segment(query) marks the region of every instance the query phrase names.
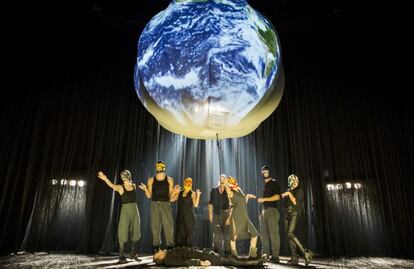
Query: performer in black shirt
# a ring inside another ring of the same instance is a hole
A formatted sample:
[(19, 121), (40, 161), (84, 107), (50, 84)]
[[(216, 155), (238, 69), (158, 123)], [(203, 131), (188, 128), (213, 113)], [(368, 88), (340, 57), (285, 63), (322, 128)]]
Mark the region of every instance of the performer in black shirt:
[(121, 195), (122, 204), (118, 228), (119, 256), (119, 262), (123, 263), (127, 262), (126, 258), (124, 254), (125, 247), (128, 241), (128, 235), (130, 235), (131, 245), (131, 253), (130, 257), (136, 261), (140, 261), (136, 252), (137, 248), (137, 243), (141, 236), (140, 229), (140, 217), (136, 200), (136, 185), (132, 182), (131, 178), (131, 174), (129, 170), (125, 170), (121, 172), (122, 185), (113, 184), (101, 170), (98, 174), (98, 178), (102, 180), (110, 187)]
[[(261, 171), (264, 181), (263, 197), (259, 198), (258, 202), (263, 204), (263, 208), (260, 217), (260, 235), (262, 246), (262, 254), (266, 254), (268, 257), (270, 262), (279, 263), (280, 238), (279, 229), (279, 215), (278, 202), (280, 199), (280, 186), (278, 181), (270, 177), (270, 170), (268, 166), (263, 166)], [(272, 250), (270, 252), (270, 245)]]
[(209, 206), (208, 204), (209, 222), (211, 223), (213, 235), (213, 251), (226, 255), (230, 255), (230, 245), (229, 241), (230, 237), (230, 217), (229, 200), (225, 189), (224, 182), (226, 178), (225, 174), (220, 175), (218, 187), (212, 189), (210, 195)]
[(304, 202), (304, 193), (302, 188), (299, 184), (299, 179), (294, 173), (288, 177), (288, 191), (281, 195), (285, 201), (285, 208), (286, 212), (285, 219), (285, 223), (289, 240), (289, 244), (291, 252), (292, 257), (288, 263), (293, 264), (299, 264), (299, 257), (296, 250), (298, 248), (305, 258), (305, 264), (308, 265), (312, 259), (313, 255), (313, 252), (304, 248), (294, 233), (296, 228), (297, 220), (301, 214), (303, 210)]

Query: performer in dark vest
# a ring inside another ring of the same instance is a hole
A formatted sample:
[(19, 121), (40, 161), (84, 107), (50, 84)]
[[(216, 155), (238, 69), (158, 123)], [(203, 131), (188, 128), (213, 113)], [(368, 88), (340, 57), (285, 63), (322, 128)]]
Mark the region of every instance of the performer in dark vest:
[(193, 236), (194, 234), (196, 221), (194, 211), (193, 213), (193, 208), (197, 208), (199, 204), (201, 192), (198, 188), (195, 192), (192, 189), (192, 184), (193, 180), (189, 177), (184, 179), (183, 190), (180, 188), (174, 188), (174, 190), (171, 199), (171, 203), (178, 200), (177, 204), (176, 233), (175, 245), (178, 247), (193, 247)]
[(299, 257), (296, 250), (298, 249), (304, 255), (305, 259), (305, 264), (308, 265), (312, 259), (313, 255), (312, 251), (305, 249), (294, 233), (296, 228), (297, 221), (301, 214), (303, 210), (304, 202), (304, 191), (299, 183), (299, 179), (294, 173), (288, 177), (288, 188), (287, 192), (281, 194), (285, 201), (285, 225), (287, 230), (287, 234), (289, 239), (289, 244), (292, 256), (288, 263), (297, 265), (299, 262)]
[(165, 242), (168, 249), (172, 248), (174, 245), (174, 222), (170, 202), (170, 198), (173, 191), (174, 180), (166, 174), (166, 166), (164, 162), (158, 161), (156, 164), (156, 175), (148, 179), (147, 185), (140, 183), (139, 188), (143, 190), (147, 198), (151, 200), (150, 210), (153, 246), (154, 253), (158, 251), (161, 245), (161, 229), (165, 230), (164, 231), (166, 242)]
[(126, 245), (128, 241), (128, 235), (130, 235), (131, 245), (131, 252), (130, 257), (136, 261), (140, 261), (136, 252), (137, 248), (137, 243), (139, 240), (141, 235), (140, 230), (140, 217), (136, 200), (136, 185), (132, 182), (131, 178), (131, 174), (127, 169), (121, 172), (122, 185), (117, 185), (112, 183), (103, 172), (100, 171), (98, 174), (98, 178), (102, 180), (110, 187), (121, 195), (122, 204), (118, 228), (119, 256), (119, 262), (123, 263), (127, 261), (124, 252)]

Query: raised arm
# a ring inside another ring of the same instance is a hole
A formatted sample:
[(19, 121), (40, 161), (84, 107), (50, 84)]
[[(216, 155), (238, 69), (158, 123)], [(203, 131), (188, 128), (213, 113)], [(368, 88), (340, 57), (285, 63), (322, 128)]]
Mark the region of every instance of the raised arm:
[(169, 177), (166, 179), (168, 179), (169, 187), (169, 195), (171, 198), (172, 193), (173, 195), (174, 187), (174, 182), (173, 178)]
[(196, 207), (197, 208), (199, 204), (201, 192), (198, 188), (196, 191), (197, 192), (193, 192), (192, 197), (192, 199), (194, 207)]
[(122, 187), (119, 185), (113, 184), (102, 171), (99, 171), (98, 174), (98, 178), (102, 180), (111, 188), (115, 191), (119, 193), (123, 192), (122, 191)]
[(170, 202), (174, 202), (178, 200), (179, 195), (181, 191), (181, 187), (177, 184), (173, 189), (173, 191), (171, 195), (170, 196)]
[(233, 193), (228, 183), (228, 179), (225, 179), (224, 182), (224, 184), (228, 198), (231, 199), (233, 197)]
[(144, 183), (141, 183), (138, 187), (142, 190), (143, 190), (145, 194), (148, 199), (151, 199), (152, 195), (152, 188), (153, 182), (153, 178), (149, 178), (146, 186)]

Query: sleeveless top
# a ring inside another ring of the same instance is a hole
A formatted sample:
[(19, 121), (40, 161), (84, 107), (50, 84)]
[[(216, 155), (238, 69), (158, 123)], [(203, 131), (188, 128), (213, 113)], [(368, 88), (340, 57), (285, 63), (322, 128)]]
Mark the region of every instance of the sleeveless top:
[(154, 175), (152, 190), (152, 201), (159, 201), (168, 202), (170, 198), (169, 195), (169, 189), (168, 176), (163, 180), (161, 181), (157, 180)]
[(124, 186), (121, 187), (124, 189), (123, 195), (122, 193), (121, 198), (122, 204), (135, 203), (136, 203), (136, 192), (135, 187), (133, 190), (129, 191), (124, 188)]

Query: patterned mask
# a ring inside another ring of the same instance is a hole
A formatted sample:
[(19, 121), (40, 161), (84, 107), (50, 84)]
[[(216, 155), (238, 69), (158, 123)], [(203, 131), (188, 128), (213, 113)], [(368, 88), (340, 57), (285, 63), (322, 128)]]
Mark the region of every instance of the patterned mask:
[(184, 190), (188, 191), (192, 189), (192, 178), (188, 178), (190, 177), (184, 179)]

